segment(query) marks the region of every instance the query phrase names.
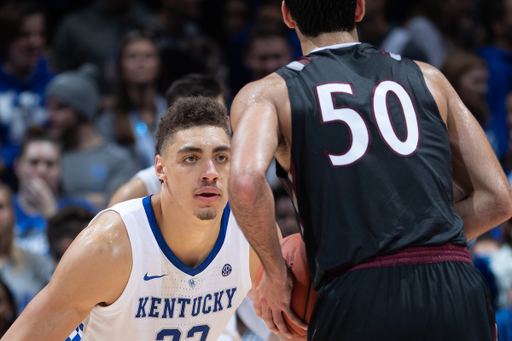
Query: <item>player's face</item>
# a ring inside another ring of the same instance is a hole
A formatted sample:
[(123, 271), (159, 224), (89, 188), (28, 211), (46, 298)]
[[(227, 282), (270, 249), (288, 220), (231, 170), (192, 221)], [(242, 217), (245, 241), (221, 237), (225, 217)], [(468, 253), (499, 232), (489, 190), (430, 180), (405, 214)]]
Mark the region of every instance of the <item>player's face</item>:
[(13, 41), (9, 47), (9, 55), (8, 57), (10, 62), (15, 64), (22, 68), (34, 68), (37, 64), (43, 52), (46, 43), (44, 18), (42, 14), (37, 13), (25, 17), (22, 23), (19, 36)]
[(60, 153), (57, 146), (50, 142), (43, 141), (41, 142), (31, 142), (26, 148), (24, 153), (17, 162), (16, 171), (19, 181), (20, 189), (26, 188), (35, 178), (39, 178), (45, 181), (48, 186), (53, 190), (56, 191), (61, 170), (60, 165)]
[(149, 84), (156, 81), (160, 68), (160, 60), (157, 48), (152, 42), (146, 39), (139, 39), (128, 44), (123, 51), (121, 62), (122, 71), (124, 80), (129, 84), (135, 85), (140, 84)]
[(226, 187), (229, 174), (229, 166), (231, 155), (229, 138), (222, 128), (210, 126), (202, 126), (178, 131), (173, 138), (172, 143), (167, 149), (164, 159), (164, 171), (169, 188), (170, 194), (174, 201), (180, 208), (202, 220), (210, 220), (221, 214), (228, 201)]

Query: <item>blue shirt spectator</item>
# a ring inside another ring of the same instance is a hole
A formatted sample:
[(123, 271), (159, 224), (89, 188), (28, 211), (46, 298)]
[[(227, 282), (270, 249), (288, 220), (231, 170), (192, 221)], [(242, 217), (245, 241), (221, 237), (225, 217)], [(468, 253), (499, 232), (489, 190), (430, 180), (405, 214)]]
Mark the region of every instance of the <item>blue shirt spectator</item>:
[(46, 48), (45, 23), (43, 13), (35, 4), (24, 2), (8, 2), (0, 8), (0, 134), (1, 153), (7, 169), (12, 168), (14, 159), (18, 153), (20, 144), (23, 139), (28, 128), (33, 125), (42, 125), (47, 117), (44, 107), (44, 89), (53, 76), (43, 55)]

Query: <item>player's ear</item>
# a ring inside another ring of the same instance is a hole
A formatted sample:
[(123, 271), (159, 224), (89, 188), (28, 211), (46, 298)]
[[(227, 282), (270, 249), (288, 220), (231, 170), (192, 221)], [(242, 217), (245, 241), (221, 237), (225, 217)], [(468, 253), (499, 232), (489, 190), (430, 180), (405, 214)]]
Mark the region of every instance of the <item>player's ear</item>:
[(281, 8), (284, 22), (288, 27), (292, 29), (296, 28), (296, 25), (284, 0), (283, 0)]
[(156, 155), (155, 158), (155, 172), (158, 178), (159, 179), (165, 182), (167, 182), (167, 178), (165, 173), (164, 170), (164, 159), (162, 156), (158, 155)]
[(357, 5), (355, 15), (355, 22), (359, 22), (363, 19), (365, 12), (365, 0), (357, 0)]

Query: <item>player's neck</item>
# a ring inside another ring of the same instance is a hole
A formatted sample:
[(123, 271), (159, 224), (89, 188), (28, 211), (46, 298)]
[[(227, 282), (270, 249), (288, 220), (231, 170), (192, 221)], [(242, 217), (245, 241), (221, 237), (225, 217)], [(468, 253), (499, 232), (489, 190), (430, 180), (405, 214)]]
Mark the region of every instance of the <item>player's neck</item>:
[(174, 200), (165, 196), (164, 191), (154, 195), (151, 200), (157, 222), (163, 237), (166, 243), (178, 259), (188, 266), (193, 267), (197, 267), (207, 258), (217, 241), (221, 225), (222, 215), (221, 211), (213, 220), (201, 220), (193, 216), (187, 215)]
[(312, 51), (318, 48), (334, 45), (346, 43), (351, 43), (358, 42), (357, 30), (355, 29), (349, 32), (343, 31), (344, 32), (325, 33), (321, 34), (316, 37), (310, 37), (302, 35), (298, 32), (301, 44), (303, 55), (307, 55)]

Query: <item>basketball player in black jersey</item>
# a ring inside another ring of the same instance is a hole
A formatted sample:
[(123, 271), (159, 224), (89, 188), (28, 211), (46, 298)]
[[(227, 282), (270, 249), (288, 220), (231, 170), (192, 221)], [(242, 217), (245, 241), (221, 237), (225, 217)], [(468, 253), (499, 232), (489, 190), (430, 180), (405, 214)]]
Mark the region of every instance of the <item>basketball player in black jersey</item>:
[[(266, 274), (257, 290), (260, 300), (254, 305), (271, 330), (288, 335), (281, 312), (299, 320), (290, 310), (291, 279), (283, 261), (273, 223), (274, 211), (271, 191), (265, 180), (265, 173), (274, 155), (279, 163), (278, 171), (287, 181), (299, 215), (311, 273), (319, 293), (309, 325), (308, 338), (312, 340), (496, 340), (496, 329), (489, 294), (484, 280), (472, 264), (467, 252), (466, 243), (512, 216), (512, 199), (510, 186), (481, 128), (442, 74), (427, 64), (411, 61), (359, 42), (355, 26), (364, 16), (365, 0), (285, 0), (282, 7), (285, 23), (296, 30), (302, 45), (303, 57), (263, 79), (248, 85), (238, 94), (232, 106), (233, 154), (229, 186), (232, 209), (240, 225), (264, 264)], [(452, 204), (452, 183), (466, 194), (463, 200)]]

